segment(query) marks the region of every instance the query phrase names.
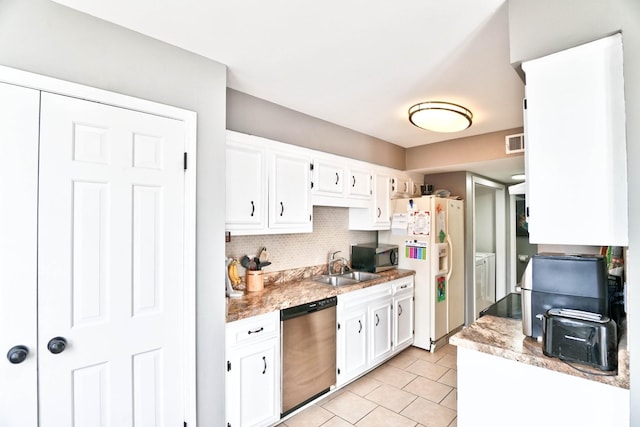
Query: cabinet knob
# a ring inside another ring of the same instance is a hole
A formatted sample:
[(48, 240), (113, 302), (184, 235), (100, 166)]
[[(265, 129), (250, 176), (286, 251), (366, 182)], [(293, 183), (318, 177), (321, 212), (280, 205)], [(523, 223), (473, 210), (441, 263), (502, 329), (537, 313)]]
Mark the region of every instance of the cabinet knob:
[(13, 347), (9, 350), (7, 354), (7, 358), (11, 364), (19, 364), (23, 362), (27, 358), (29, 351), (27, 347), (23, 345), (18, 345)]
[(47, 345), (48, 350), (53, 354), (58, 354), (62, 352), (66, 349), (67, 341), (65, 338), (61, 337), (55, 337), (50, 340)]

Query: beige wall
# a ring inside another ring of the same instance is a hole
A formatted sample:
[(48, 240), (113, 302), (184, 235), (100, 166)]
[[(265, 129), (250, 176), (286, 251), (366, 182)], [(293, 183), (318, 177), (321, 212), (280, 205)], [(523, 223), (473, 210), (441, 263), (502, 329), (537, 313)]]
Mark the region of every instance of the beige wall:
[(249, 95), (232, 89), (227, 89), (227, 129), (263, 137), (282, 142), (318, 150), (401, 170), (405, 170), (405, 148), (307, 115)]
[(513, 157), (523, 157), (522, 153), (505, 155), (505, 136), (524, 132), (522, 128), (516, 128), (496, 132), (461, 138), (409, 148), (406, 151), (406, 170), (416, 170), (440, 167), (444, 165), (465, 165), (471, 163), (488, 161)]
[(224, 190), (225, 164), (224, 160), (226, 69), (224, 65), (46, 0), (0, 0), (0, 64), (48, 76), (179, 107), (198, 112), (197, 140), (197, 290), (197, 376), (198, 426), (225, 426), (224, 399), (225, 395), (224, 348), (225, 314), (224, 279)]

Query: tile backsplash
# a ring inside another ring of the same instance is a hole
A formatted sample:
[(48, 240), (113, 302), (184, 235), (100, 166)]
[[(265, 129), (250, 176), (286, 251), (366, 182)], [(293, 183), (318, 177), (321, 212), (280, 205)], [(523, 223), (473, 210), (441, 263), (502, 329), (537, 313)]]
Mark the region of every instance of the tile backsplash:
[[(329, 251), (341, 251), (340, 255), (348, 259), (350, 258), (350, 245), (358, 243), (374, 242), (377, 238), (377, 231), (356, 231), (348, 230), (348, 220), (349, 214), (347, 208), (340, 208), (315, 206), (313, 210), (313, 233), (241, 236), (231, 236), (231, 242), (226, 243), (226, 256), (238, 259), (245, 255), (252, 256), (257, 256), (260, 249), (266, 247), (272, 264), (265, 268), (265, 273), (317, 265), (326, 264)], [(241, 269), (241, 275), (245, 271)]]

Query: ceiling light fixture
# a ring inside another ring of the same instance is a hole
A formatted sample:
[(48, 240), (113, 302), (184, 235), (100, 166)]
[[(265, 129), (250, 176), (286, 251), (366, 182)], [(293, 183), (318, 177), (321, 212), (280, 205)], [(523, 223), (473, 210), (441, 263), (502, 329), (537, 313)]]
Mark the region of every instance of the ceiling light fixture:
[(524, 181), (526, 179), (526, 175), (524, 174), (516, 174), (511, 176), (511, 179), (519, 181)]
[(464, 130), (471, 126), (473, 115), (470, 110), (462, 106), (452, 103), (437, 101), (430, 101), (416, 104), (409, 108), (409, 119), (411, 123), (420, 128), (437, 132), (456, 132)]

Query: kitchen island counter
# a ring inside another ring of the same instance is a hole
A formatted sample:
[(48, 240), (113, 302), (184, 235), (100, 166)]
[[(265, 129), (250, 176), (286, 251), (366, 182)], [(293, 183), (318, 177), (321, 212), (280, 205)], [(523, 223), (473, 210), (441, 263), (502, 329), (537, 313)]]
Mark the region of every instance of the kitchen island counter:
[(227, 307), (226, 322), (230, 322), (303, 304), (388, 282), (415, 274), (413, 270), (393, 269), (377, 273), (382, 277), (350, 285), (332, 286), (313, 281), (311, 277), (293, 278), (272, 283), (265, 285), (263, 290), (256, 292), (245, 292), (241, 298), (227, 298)]
[(450, 338), (450, 344), (534, 366), (622, 388), (629, 389), (629, 356), (627, 348), (626, 331), (625, 327), (619, 346), (618, 355), (618, 374), (613, 376), (605, 376), (606, 372), (581, 364), (573, 364), (585, 372), (581, 372), (557, 358), (545, 356), (542, 351), (542, 344), (533, 338), (527, 337), (522, 333), (522, 324), (520, 320), (485, 315)]

